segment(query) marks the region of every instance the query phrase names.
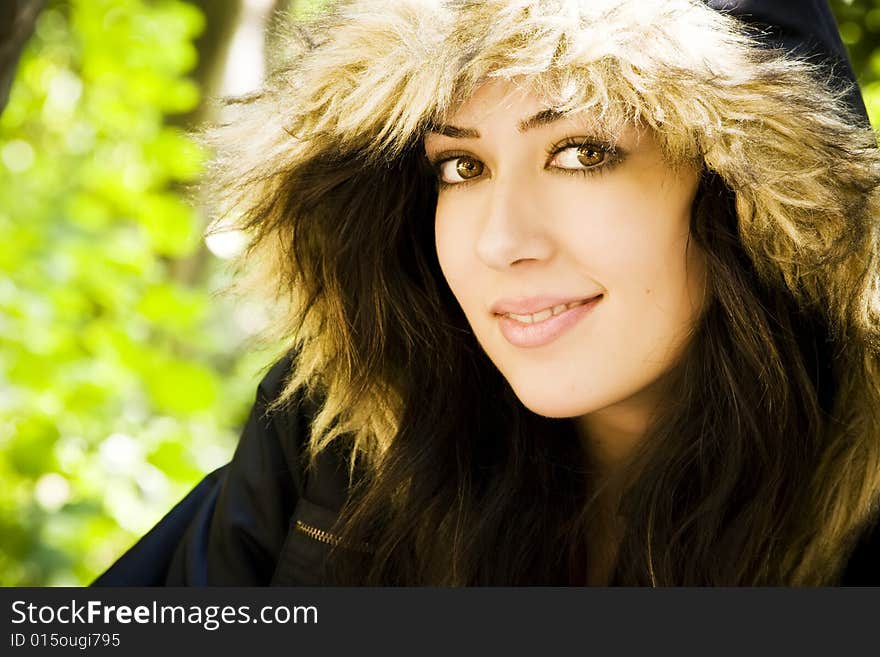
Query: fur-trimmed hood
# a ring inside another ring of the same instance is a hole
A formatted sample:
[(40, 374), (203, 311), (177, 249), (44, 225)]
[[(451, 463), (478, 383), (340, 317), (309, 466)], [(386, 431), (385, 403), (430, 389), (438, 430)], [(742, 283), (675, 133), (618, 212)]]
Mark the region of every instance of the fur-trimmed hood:
[[(289, 31), (284, 65), (261, 94), (238, 105), (242, 111), (224, 127), (208, 135), (218, 152), (214, 171), (223, 210), (242, 218), (241, 224), (264, 232), (248, 254), (270, 268), (292, 305), (300, 366), (288, 389), (320, 383), (329, 404), (316, 423), (316, 435), (328, 439), (348, 429), (375, 437), (380, 445), (392, 436), (397, 419), (391, 391), (374, 389), (374, 403), (364, 417), (331, 401), (347, 384), (358, 357), (349, 351), (338, 303), (315, 292), (321, 282), (296, 286), (298, 272), (289, 259), (285, 195), (294, 187), (290, 182), (310, 162), (342, 161), (355, 153), (367, 166), (386, 167), (419, 142), (426, 129), (456, 107), (487, 78), (508, 78), (537, 91), (557, 111), (590, 111), (611, 140), (627, 122), (650, 126), (669, 161), (693, 161), (718, 174), (735, 193), (741, 239), (760, 276), (772, 285), (785, 285), (800, 305), (821, 313), (833, 335), (876, 345), (880, 322), (878, 191), (880, 168), (875, 135), (853, 104), (854, 87), (829, 76), (827, 68), (785, 50), (770, 48), (729, 11), (750, 3), (714, 2), (715, 8), (697, 0), (348, 0)], [(804, 3), (807, 13), (817, 4)]]

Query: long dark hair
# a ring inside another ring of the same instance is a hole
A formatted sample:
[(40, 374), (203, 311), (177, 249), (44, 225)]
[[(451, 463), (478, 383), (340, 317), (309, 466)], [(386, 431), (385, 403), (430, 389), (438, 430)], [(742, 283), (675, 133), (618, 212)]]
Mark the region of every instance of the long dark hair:
[[(834, 584), (859, 532), (876, 513), (880, 479), (880, 239), (876, 224), (880, 167), (874, 134), (858, 123), (810, 65), (756, 45), (731, 18), (693, 2), (554, 5), (550, 3), (464, 2), (414, 10), (406, 2), (387, 6), (381, 21), (353, 0), (308, 27), (289, 69), (278, 72), (263, 93), (241, 103), (241, 118), (211, 134), (221, 148), (215, 167), (218, 193), (253, 238), (242, 262), (256, 267), (257, 287), (274, 291), (277, 331), (298, 354), (292, 375), (273, 407), (280, 409), (303, 393), (315, 398), (308, 457), (341, 444), (350, 456), (352, 491), (336, 529), (343, 540), (328, 562), (327, 581), (345, 584), (579, 584), (585, 582), (597, 499), (605, 489), (619, 491), (622, 531), (614, 581), (625, 584)], [(673, 396), (657, 413), (644, 440), (615, 481), (601, 480), (585, 457), (571, 420), (550, 420), (527, 410), (479, 346), (440, 270), (434, 247), (435, 184), (420, 150), (421, 134), (489, 75), (525, 78), (559, 110), (601, 110), (611, 133), (625, 121), (640, 121), (653, 131), (670, 162), (696, 161), (704, 172), (693, 204), (690, 248), (701, 249), (708, 263), (707, 303), (685, 353), (668, 377)], [(706, 38), (712, 61), (686, 45), (695, 28)], [(437, 51), (423, 47), (434, 39), (450, 46)], [(595, 63), (589, 53), (616, 53)]]

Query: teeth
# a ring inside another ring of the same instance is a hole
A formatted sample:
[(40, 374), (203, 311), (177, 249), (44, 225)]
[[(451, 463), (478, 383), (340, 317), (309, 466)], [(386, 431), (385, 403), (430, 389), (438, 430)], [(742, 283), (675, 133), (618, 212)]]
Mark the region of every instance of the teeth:
[(548, 308), (533, 314), (522, 315), (511, 313), (505, 313), (503, 316), (513, 319), (522, 323), (531, 323), (540, 322), (557, 315), (567, 310), (577, 306), (582, 305), (586, 301), (577, 301), (566, 304), (560, 304), (551, 308)]
[(552, 309), (549, 308), (534, 314), (531, 317), (533, 323), (543, 321), (547, 319), (553, 315)]
[(515, 320), (524, 323), (533, 323), (532, 315), (521, 315), (510, 313), (505, 313), (504, 316)]

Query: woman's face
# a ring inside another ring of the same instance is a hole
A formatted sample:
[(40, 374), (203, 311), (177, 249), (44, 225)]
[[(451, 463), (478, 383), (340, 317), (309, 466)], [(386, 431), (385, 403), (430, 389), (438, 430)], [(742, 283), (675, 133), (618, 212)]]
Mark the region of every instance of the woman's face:
[(425, 149), (440, 178), (435, 227), (436, 246), (441, 268), (478, 341), (527, 408), (546, 417), (576, 417), (614, 409), (631, 414), (656, 401), (659, 380), (679, 356), (700, 313), (704, 288), (704, 263), (694, 244), (688, 248), (690, 208), (699, 181), (696, 168), (671, 168), (647, 129), (626, 128), (613, 153), (591, 136), (589, 116), (550, 113), (540, 99), (501, 80), (486, 83), (441, 126), (425, 137)]

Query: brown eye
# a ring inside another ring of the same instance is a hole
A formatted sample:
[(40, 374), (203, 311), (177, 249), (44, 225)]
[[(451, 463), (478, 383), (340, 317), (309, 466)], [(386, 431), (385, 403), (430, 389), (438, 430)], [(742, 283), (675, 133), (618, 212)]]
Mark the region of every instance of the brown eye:
[(452, 185), (461, 184), (470, 180), (478, 178), (484, 173), (484, 164), (479, 160), (473, 157), (465, 155), (458, 155), (441, 161), (436, 167), (438, 178), (442, 185)]
[(553, 157), (547, 166), (563, 170), (591, 175), (595, 173), (604, 173), (621, 158), (615, 148), (581, 139), (578, 143), (571, 143), (571, 140), (565, 142), (552, 148), (549, 152)]
[(577, 148), (577, 158), (579, 162), (585, 166), (594, 166), (600, 164), (605, 158), (606, 152), (589, 145), (585, 145)]
[(461, 157), (457, 159), (456, 172), (462, 179), (468, 179), (477, 177), (483, 173), (483, 164), (477, 160), (469, 157)]

